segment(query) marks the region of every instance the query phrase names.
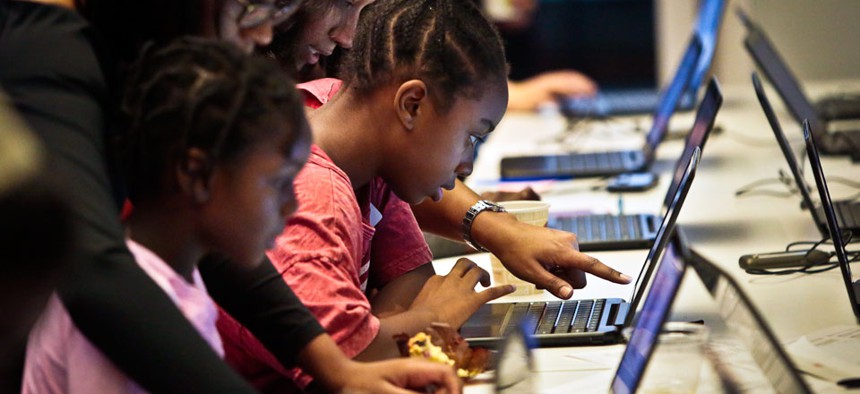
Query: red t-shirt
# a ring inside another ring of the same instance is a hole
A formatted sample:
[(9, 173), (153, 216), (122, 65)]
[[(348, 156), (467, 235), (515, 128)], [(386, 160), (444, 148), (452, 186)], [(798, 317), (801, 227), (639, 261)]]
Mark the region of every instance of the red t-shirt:
[[(375, 337), (379, 329), (379, 321), (371, 312), (370, 304), (365, 294), (366, 290), (383, 286), (392, 280), (432, 260), (432, 256), (408, 204), (396, 197), (382, 179), (376, 177), (357, 196), (348, 177), (318, 146), (313, 145), (308, 163), (295, 180), (295, 190), (299, 209), (289, 220), (284, 232), (278, 237), (275, 248), (268, 252), (269, 257), (287, 283), (315, 315), (348, 357), (353, 357), (365, 349)], [(294, 379), (303, 388), (312, 379), (298, 369), (285, 370), (269, 352), (245, 329), (223, 313), (219, 326), (225, 346), (226, 360), (261, 390), (279, 390), (290, 385), (289, 379)], [(328, 89), (327, 94), (334, 94), (335, 89)]]

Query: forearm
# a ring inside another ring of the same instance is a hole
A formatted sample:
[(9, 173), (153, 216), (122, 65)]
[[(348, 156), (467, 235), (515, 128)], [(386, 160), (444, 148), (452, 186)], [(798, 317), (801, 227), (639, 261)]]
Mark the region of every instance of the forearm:
[(379, 321), (380, 324), (378, 333), (371, 343), (360, 353), (355, 358), (356, 360), (367, 361), (371, 361), (395, 358), (400, 357), (400, 353), (393, 336), (400, 334), (405, 334), (412, 336), (425, 329), (433, 323), (439, 320), (438, 316), (429, 310), (421, 309), (423, 310), (412, 310), (382, 318)]
[(395, 314), (401, 313), (407, 310), (428, 279), (436, 273), (431, 263), (426, 263), (403, 275), (385, 285), (370, 301), (373, 315), (382, 318)]
[(254, 335), (278, 360), (286, 368), (294, 366), (299, 352), (318, 336), (326, 333), (315, 317), (304, 305), (286, 283), (267, 258), (257, 268), (250, 270), (244, 269), (226, 259), (211, 254), (201, 262), (200, 269), (209, 293), (216, 302), (235, 319), (250, 330)]
[(413, 206), (413, 212), (422, 230), (450, 239), (462, 242), (462, 222), (467, 210), (481, 198), (461, 181), (457, 180), (454, 189), (444, 191), (442, 200), (436, 202), (429, 199), (418, 205)]
[[(422, 230), (457, 241), (463, 241), (462, 223), (466, 213), (481, 197), (459, 180), (457, 180), (455, 188), (449, 191), (445, 191), (441, 200), (437, 202), (429, 200), (412, 208)], [(512, 223), (516, 223), (516, 217), (507, 213), (484, 211), (478, 215), (472, 224), (471, 233), (472, 238), (481, 245), (490, 250), (500, 247), (504, 247), (509, 232)]]

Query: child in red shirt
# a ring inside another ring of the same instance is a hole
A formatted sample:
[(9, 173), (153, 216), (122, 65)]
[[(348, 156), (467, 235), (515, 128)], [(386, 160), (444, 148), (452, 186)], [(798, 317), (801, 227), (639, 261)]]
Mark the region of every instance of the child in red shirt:
[[(352, 49), (347, 56), (342, 88), (327, 104), (309, 115), (316, 140), (308, 163), (294, 184), (299, 207), (268, 254), (284, 279), (320, 321), (347, 355), (365, 360), (398, 357), (393, 335), (401, 333), (413, 334), (438, 321), (458, 328), (480, 305), (514, 290), (508, 285), (475, 292), (477, 282), (489, 283), (489, 275), (469, 260), (461, 259), (447, 277), (434, 276), (430, 253), (410, 207), (427, 199), (440, 200), (444, 189), (453, 189), (457, 176), (471, 173), (475, 143), (487, 137), (504, 114), (507, 102), (506, 63), (497, 33), (472, 2), (459, 0), (380, 1), (366, 8)], [(311, 380), (298, 370), (286, 371), (245, 330), (226, 317), (219, 322), (228, 361), (267, 392), (288, 387), (287, 376), (304, 386)], [(325, 101), (325, 84), (316, 86), (315, 97)]]

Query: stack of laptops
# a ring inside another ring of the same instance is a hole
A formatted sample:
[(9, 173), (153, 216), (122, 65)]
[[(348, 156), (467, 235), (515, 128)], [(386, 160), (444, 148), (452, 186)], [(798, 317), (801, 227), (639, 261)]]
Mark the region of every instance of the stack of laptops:
[[(635, 114), (646, 114), (652, 112), (660, 105), (661, 101), (657, 91), (653, 89), (639, 88), (641, 89), (629, 89), (603, 90), (593, 97), (575, 97), (562, 99), (562, 110), (568, 115), (578, 117), (604, 117), (616, 115)], [(676, 103), (680, 109), (686, 110), (693, 109), (697, 98), (697, 93), (710, 67), (714, 54), (725, 3), (725, 0), (704, 0), (701, 4), (694, 30), (695, 34), (701, 38), (702, 54), (697, 60), (691, 83), (682, 91), (683, 99)]]
[(829, 192), (814, 139), (812, 135), (811, 126), (805, 119), (803, 124), (807, 153), (815, 179), (821, 202), (837, 258), (852, 310), (858, 323), (860, 323), (860, 275), (853, 275), (851, 269), (842, 234), (837, 217)]
[[(822, 206), (814, 203), (810, 194), (811, 189), (804, 178), (797, 160), (776, 116), (757, 74), (753, 73), (752, 78), (755, 91), (762, 107), (788, 164), (802, 198), (802, 205), (809, 210), (822, 235), (828, 236), (828, 224)], [(834, 201), (833, 207), (841, 229), (860, 233), (860, 201)]]
[(629, 303), (617, 298), (539, 302), (493, 303), (482, 306), (460, 329), (462, 336), (472, 345), (494, 346), (499, 343), (506, 333), (524, 325), (526, 333), (533, 336), (539, 345), (548, 346), (593, 345), (598, 344), (617, 343), (622, 339), (620, 330), (630, 325), (636, 307), (644, 296), (645, 289), (657, 262), (667, 245), (680, 209), (692, 183), (701, 153), (700, 149), (696, 148), (683, 167), (679, 188), (675, 191), (656, 236), (654, 245), (649, 252), (635, 285), (633, 302)]
[[(774, 86), (794, 118), (800, 123), (803, 119), (808, 119), (817, 145), (821, 147), (823, 153), (830, 154), (849, 154), (856, 158), (860, 158), (860, 130), (828, 132), (827, 127), (827, 122), (843, 114), (838, 114), (833, 111), (822, 113), (810, 102), (793, 74), (759, 25), (753, 22), (742, 10), (738, 9), (737, 14), (748, 31), (744, 42), (747, 50), (757, 65)], [(844, 116), (853, 115), (852, 111), (845, 111)]]
[(501, 175), (503, 179), (565, 178), (583, 176), (602, 176), (636, 171), (649, 167), (654, 158), (657, 147), (663, 141), (668, 130), (669, 121), (683, 92), (684, 87), (688, 85), (702, 51), (702, 45), (698, 34), (694, 34), (671, 83), (665, 91), (655, 112), (652, 126), (641, 149), (629, 151), (609, 151), (573, 154), (509, 157), (503, 158), (501, 162)]
[[(580, 251), (635, 249), (649, 248), (654, 240), (658, 224), (661, 216), (650, 214), (624, 214), (620, 215), (551, 215), (548, 226), (577, 234)], [(703, 149), (712, 129), (717, 114), (722, 102), (722, 95), (716, 78), (712, 78), (698, 111), (695, 122), (687, 138), (684, 150), (676, 165), (672, 180), (663, 203), (663, 211), (667, 210), (677, 189), (679, 188), (685, 166), (695, 149)]]

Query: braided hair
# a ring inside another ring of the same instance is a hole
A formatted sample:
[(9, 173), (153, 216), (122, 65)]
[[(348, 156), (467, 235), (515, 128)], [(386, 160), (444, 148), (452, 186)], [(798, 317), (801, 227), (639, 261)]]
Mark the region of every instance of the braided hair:
[(269, 61), (262, 57), (246, 55), (230, 44), (207, 39), (187, 37), (179, 39), (160, 49), (147, 46), (132, 69), (123, 102), (123, 110), (127, 132), (124, 138), (124, 166), (131, 200), (163, 194), (165, 171), (184, 161), (188, 148), (198, 148), (208, 153), (210, 165), (233, 161), (252, 144), (265, 139), (275, 140), (280, 133), (291, 133), (282, 149), (287, 154), (295, 141), (309, 131), (298, 94), (293, 83)]
[(405, 82), (410, 79), (420, 79), (431, 86), (431, 98), (443, 111), (447, 111), (453, 103), (452, 96), (478, 100), (483, 92), (482, 85), (487, 82), (503, 82), (508, 74), (502, 43), (498, 33), (472, 0), (379, 0), (365, 9), (361, 17), (353, 47), (344, 57), (339, 73), (346, 86), (358, 92), (367, 92), (385, 84)]

